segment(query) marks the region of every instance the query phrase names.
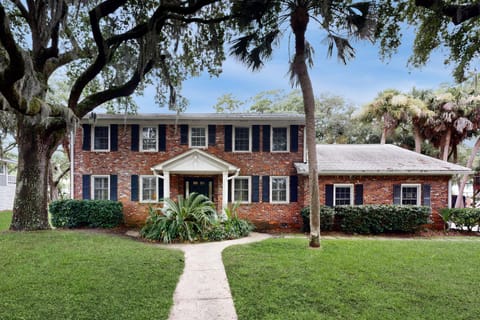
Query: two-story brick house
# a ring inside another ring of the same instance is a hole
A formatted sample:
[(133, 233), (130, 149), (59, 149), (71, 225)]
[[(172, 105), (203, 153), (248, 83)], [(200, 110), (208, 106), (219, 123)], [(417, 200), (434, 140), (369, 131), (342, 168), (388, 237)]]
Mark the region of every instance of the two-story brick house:
[[(127, 224), (143, 224), (148, 214), (148, 206), (159, 204), (163, 198), (175, 198), (179, 195), (186, 196), (193, 192), (205, 194), (215, 203), (219, 213), (232, 202), (240, 202), (240, 214), (255, 223), (259, 229), (297, 229), (301, 223), (299, 212), (308, 202), (308, 184), (303, 115), (285, 114), (193, 114), (100, 115), (83, 119), (74, 139), (72, 169), (73, 197), (79, 199), (108, 199), (122, 201)], [(435, 221), (439, 223), (438, 210), (449, 205), (449, 185), (452, 174), (471, 172), (468, 169), (392, 146), (318, 145), (317, 150), (321, 203), (329, 205), (352, 204), (402, 204), (431, 205)]]

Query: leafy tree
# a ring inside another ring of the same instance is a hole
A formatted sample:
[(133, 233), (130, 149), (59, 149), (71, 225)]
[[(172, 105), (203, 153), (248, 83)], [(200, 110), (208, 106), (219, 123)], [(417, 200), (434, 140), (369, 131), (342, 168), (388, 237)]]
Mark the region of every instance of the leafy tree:
[(371, 13), (372, 8), (369, 2), (337, 1), (287, 0), (280, 1), (253, 1), (235, 6), (237, 10), (250, 19), (239, 19), (238, 24), (244, 35), (235, 40), (231, 52), (242, 60), (252, 69), (259, 69), (271, 55), (284, 26), (288, 23), (294, 39), (294, 54), (290, 61), (291, 80), (293, 85), (299, 85), (302, 93), (306, 124), (306, 142), (308, 150), (309, 176), (309, 182), (311, 217), (310, 221), (311, 225), (310, 242), (310, 247), (320, 247), (320, 208), (316, 152), (311, 152), (316, 150), (315, 123), (315, 102), (312, 83), (308, 71), (308, 65), (313, 65), (313, 49), (306, 39), (306, 33), (310, 20), (315, 21), (326, 34), (329, 42), (327, 51), (331, 54), (335, 46), (337, 50), (337, 56), (344, 62), (354, 56), (354, 50), (348, 39), (352, 37), (370, 40), (374, 30), (374, 24)]
[[(175, 94), (182, 80), (203, 70), (217, 75), (220, 71), (219, 65), (224, 58), (223, 43), (228, 34), (225, 21), (231, 17), (229, 10), (230, 2), (215, 0), (181, 1), (136, 1), (118, 0), (88, 1), (20, 1), (13, 0), (0, 2), (0, 98), (0, 110), (15, 114), (19, 158), (16, 195), (11, 230), (33, 230), (49, 228), (47, 210), (48, 162), (70, 127), (75, 126), (78, 120), (99, 106), (118, 98), (130, 96), (136, 88), (150, 82), (158, 82), (157, 98), (173, 108), (185, 108), (185, 103)], [(66, 105), (47, 101), (46, 96), (49, 89), (49, 80), (55, 73), (63, 71), (73, 80)]]
[(409, 61), (411, 65), (417, 67), (425, 65), (428, 61), (431, 53), (438, 49), (446, 49), (448, 56), (443, 63), (455, 65), (453, 74), (456, 80), (460, 82), (466, 78), (466, 74), (475, 59), (477, 59), (480, 52), (480, 24), (478, 23), (480, 15), (480, 6), (478, 1), (473, 1), (413, 0), (388, 0), (378, 2), (379, 21), (376, 33), (376, 37), (380, 39), (381, 51), (384, 56), (389, 56), (395, 52), (401, 43), (402, 29), (406, 23), (415, 27), (415, 38), (413, 46), (413, 53)]

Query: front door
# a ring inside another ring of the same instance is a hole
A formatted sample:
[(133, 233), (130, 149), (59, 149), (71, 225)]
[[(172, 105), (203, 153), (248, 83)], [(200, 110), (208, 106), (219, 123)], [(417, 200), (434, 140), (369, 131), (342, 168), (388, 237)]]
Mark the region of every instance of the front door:
[(185, 178), (185, 197), (187, 197), (192, 193), (197, 193), (202, 194), (209, 198), (209, 199), (213, 201), (213, 178), (212, 178), (187, 177), (189, 178)]

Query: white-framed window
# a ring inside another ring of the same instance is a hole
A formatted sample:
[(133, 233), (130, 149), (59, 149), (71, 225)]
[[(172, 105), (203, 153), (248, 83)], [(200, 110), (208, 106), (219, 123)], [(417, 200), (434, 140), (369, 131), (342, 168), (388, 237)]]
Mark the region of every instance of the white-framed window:
[(232, 198), (233, 202), (250, 203), (251, 201), (251, 177), (245, 177), (239, 176), (241, 177), (236, 177), (233, 179)]
[(141, 128), (140, 144), (141, 151), (157, 151), (158, 139), (158, 128), (156, 127), (147, 127), (147, 126)]
[(140, 179), (140, 202), (157, 202), (158, 200), (158, 178), (155, 176), (141, 176)]
[(335, 184), (334, 187), (334, 204), (335, 206), (344, 205), (353, 205), (354, 201), (353, 200), (354, 193), (353, 195), (353, 184)]
[(107, 175), (98, 175), (96, 176), (92, 176), (91, 183), (92, 183), (91, 190), (93, 190), (93, 200), (109, 200), (110, 194), (109, 190), (110, 182), (110, 177)]
[(289, 136), (289, 128), (287, 127), (272, 127), (271, 132), (271, 151), (274, 152), (287, 152), (289, 149), (289, 145), (290, 141)]
[(189, 141), (190, 147), (202, 148), (206, 148), (207, 146), (207, 127), (190, 127), (189, 130)]
[(109, 151), (110, 147), (110, 126), (94, 126), (93, 128), (92, 141), (92, 146), (94, 151)]
[(270, 198), (272, 203), (288, 203), (289, 201), (289, 177), (283, 176), (273, 176), (270, 180)]
[(237, 152), (250, 152), (251, 150), (251, 128), (249, 127), (235, 127), (233, 131), (234, 135), (233, 136), (234, 148), (233, 150)]
[(417, 205), (417, 206), (421, 204), (421, 185), (419, 184), (402, 184), (401, 187), (401, 204), (404, 205)]

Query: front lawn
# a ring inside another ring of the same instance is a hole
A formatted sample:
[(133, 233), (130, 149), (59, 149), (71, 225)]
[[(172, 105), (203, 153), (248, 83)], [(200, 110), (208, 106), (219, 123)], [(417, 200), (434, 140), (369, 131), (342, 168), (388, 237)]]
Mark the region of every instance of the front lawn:
[(178, 251), (167, 250), (126, 239), (107, 235), (73, 231), (42, 231), (44, 232), (0, 233), (0, 319), (167, 319), (175, 287), (183, 268), (183, 254)]
[(12, 218), (12, 212), (10, 211), (0, 211), (0, 232), (3, 231), (8, 230), (10, 226)]
[(480, 241), (471, 239), (451, 240), (322, 240), (322, 250), (308, 249), (306, 239), (273, 239), (254, 244), (225, 248), (223, 258), (239, 319), (473, 319), (478, 318), (478, 306), (480, 302)]

